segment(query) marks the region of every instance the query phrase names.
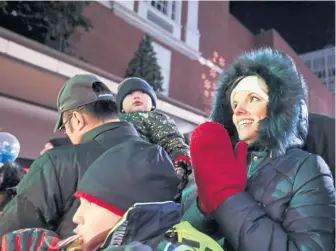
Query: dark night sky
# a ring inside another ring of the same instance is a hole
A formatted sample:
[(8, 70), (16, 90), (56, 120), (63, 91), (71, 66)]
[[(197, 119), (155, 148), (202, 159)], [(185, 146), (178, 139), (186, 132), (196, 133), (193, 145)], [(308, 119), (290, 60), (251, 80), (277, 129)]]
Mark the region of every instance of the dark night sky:
[(335, 45), (335, 1), (329, 1), (312, 2), (304, 1), (288, 2), (268, 1), (270, 2), (262, 1), (258, 2), (254, 1), (230, 1), (230, 12), (246, 27), (255, 34), (259, 34), (261, 29), (266, 30), (273, 28), (277, 30), (280, 34), (292, 47), (299, 54), (324, 48), (327, 45)]

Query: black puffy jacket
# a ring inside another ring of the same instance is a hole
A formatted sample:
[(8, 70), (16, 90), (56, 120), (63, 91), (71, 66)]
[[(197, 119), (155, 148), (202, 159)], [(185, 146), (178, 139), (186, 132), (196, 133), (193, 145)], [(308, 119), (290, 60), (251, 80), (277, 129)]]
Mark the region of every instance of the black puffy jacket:
[(48, 151), (34, 161), (29, 171), (20, 183), (17, 189), (17, 194), (12, 201), (8, 203), (0, 217), (0, 236), (12, 231), (24, 228), (44, 228), (58, 233), (61, 238), (67, 237), (73, 234), (73, 230), (76, 226), (72, 221), (73, 216), (79, 205), (79, 201), (73, 196), (84, 173), (87, 169), (99, 156), (112, 147), (129, 139), (142, 140), (132, 125), (126, 122), (114, 122), (102, 125), (90, 131), (84, 135), (82, 144), (59, 147)]
[(335, 118), (331, 117), (321, 114), (313, 113), (309, 113), (309, 128), (307, 138), (303, 149), (311, 153), (319, 155), (323, 158), (328, 165), (333, 175), (335, 180)]

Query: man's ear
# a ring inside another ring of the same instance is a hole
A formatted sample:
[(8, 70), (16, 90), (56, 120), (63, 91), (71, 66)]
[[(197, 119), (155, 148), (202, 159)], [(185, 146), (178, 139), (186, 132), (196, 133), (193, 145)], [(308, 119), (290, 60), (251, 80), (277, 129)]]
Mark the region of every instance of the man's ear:
[(85, 126), (87, 122), (84, 115), (76, 111), (73, 113), (73, 117), (75, 118), (73, 122), (74, 124), (72, 125), (76, 125), (76, 126), (78, 129), (78, 131), (82, 130)]

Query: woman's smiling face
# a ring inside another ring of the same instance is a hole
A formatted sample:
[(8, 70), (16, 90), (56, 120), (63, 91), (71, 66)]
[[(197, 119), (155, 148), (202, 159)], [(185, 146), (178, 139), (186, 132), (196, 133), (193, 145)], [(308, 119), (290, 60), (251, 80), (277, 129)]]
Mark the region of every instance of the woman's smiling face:
[(254, 142), (256, 140), (260, 121), (265, 118), (267, 115), (268, 93), (267, 86), (264, 80), (258, 76), (249, 76), (242, 79), (232, 91), (230, 100), (233, 113), (233, 122), (237, 130), (240, 140), (245, 142), (249, 144)]

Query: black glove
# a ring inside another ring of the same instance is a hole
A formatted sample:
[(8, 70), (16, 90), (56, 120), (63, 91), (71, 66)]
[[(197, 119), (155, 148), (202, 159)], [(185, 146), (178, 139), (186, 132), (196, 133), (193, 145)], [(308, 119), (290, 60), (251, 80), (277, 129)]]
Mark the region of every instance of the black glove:
[(191, 164), (183, 160), (178, 160), (180, 161), (175, 161), (174, 164), (175, 167), (178, 175), (180, 176), (181, 180), (177, 190), (177, 194), (174, 198), (174, 201), (178, 203), (180, 203), (181, 202), (182, 194), (183, 189), (186, 187), (189, 181), (189, 176), (192, 172)]
[(2, 237), (1, 246), (1, 251), (58, 251), (57, 245), (59, 241), (58, 235), (51, 231), (39, 228), (26, 228), (28, 229), (23, 229), (11, 232), (7, 234)]

